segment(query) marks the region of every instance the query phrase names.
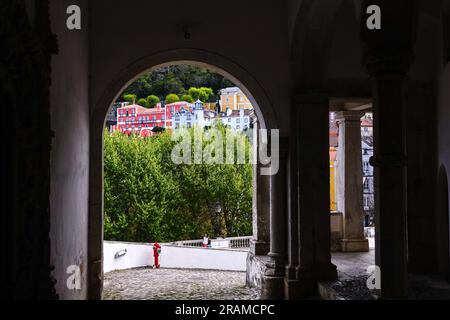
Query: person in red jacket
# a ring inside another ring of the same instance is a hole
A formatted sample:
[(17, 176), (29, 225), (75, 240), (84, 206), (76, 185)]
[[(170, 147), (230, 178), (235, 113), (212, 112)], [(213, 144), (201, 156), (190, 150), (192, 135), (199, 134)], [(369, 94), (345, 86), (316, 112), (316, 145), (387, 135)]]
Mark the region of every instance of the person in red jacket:
[(161, 252), (161, 245), (157, 242), (155, 242), (153, 246), (154, 265), (155, 268), (160, 268), (159, 260), (159, 256)]

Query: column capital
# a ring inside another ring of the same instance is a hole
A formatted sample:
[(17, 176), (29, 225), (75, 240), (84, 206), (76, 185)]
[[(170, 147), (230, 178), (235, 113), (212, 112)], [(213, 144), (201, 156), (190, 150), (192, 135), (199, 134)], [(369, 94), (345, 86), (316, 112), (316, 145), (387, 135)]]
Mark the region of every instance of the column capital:
[(302, 87), (294, 90), (294, 104), (328, 104), (329, 103), (330, 91), (328, 88), (322, 87)]
[(407, 74), (414, 59), (413, 51), (399, 51), (395, 52), (385, 52), (380, 54), (376, 54), (366, 53), (363, 58), (363, 64), (366, 66), (366, 70), (369, 75), (373, 77), (394, 76), (403, 76)]
[[(364, 48), (363, 63), (366, 67), (368, 74), (373, 77), (394, 76), (402, 76), (408, 73), (414, 58), (413, 49), (416, 41), (419, 4), (417, 0), (363, 0), (361, 8), (361, 38)], [(371, 5), (378, 5), (382, 10), (382, 28), (372, 30), (367, 28), (366, 23), (368, 16), (366, 10)]]
[(336, 120), (341, 122), (346, 121), (361, 121), (361, 118), (366, 114), (364, 113), (366, 112), (357, 110), (358, 111), (341, 111), (335, 112), (335, 118)]

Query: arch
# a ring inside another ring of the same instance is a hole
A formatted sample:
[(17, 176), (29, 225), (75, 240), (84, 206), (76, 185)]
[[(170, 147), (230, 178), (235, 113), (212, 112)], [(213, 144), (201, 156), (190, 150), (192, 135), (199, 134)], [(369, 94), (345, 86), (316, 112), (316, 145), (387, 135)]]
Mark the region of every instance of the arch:
[(438, 265), (438, 272), (449, 279), (450, 275), (450, 250), (449, 227), (450, 229), (449, 218), (450, 213), (449, 208), (449, 197), (448, 178), (447, 171), (444, 165), (440, 166), (438, 178), (438, 202), (436, 220), (436, 241)]
[(259, 83), (245, 68), (233, 61), (219, 54), (203, 50), (187, 48), (183, 49), (174, 49), (160, 52), (140, 58), (121, 70), (119, 72), (108, 86), (99, 100), (94, 106), (93, 121), (103, 121), (111, 105), (117, 98), (120, 92), (143, 74), (154, 69), (175, 64), (185, 64), (196, 65), (217, 73), (227, 78), (240, 87), (255, 107), (255, 111), (262, 128), (273, 129), (278, 128), (275, 114), (273, 111), (272, 104), (265, 91)]
[(326, 6), (318, 1), (310, 0), (303, 0), (299, 7), (299, 10), (293, 28), (291, 42), (291, 51), (290, 62), (292, 67), (294, 79), (297, 85), (314, 85), (319, 86), (324, 84), (327, 70), (329, 55), (336, 25), (336, 16), (344, 0), (330, 1)]
[(270, 129), (278, 128), (271, 102), (264, 90), (255, 78), (241, 66), (219, 54), (197, 49), (174, 49), (142, 57), (119, 71), (111, 82), (107, 86), (99, 100), (94, 104), (94, 108), (91, 113), (90, 124), (90, 157), (89, 190), (88, 249), (88, 299), (101, 299), (103, 280), (103, 205), (103, 130), (107, 114), (112, 104), (121, 92), (142, 74), (157, 68), (175, 64), (191, 64), (203, 67), (220, 74), (228, 78), (241, 88), (255, 107), (255, 111), (261, 128)]

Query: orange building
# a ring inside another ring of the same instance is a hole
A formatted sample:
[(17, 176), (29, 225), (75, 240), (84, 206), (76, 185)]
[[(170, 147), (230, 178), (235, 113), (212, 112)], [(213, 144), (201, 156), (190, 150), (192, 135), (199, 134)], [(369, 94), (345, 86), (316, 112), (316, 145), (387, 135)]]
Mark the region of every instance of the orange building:
[(237, 87), (230, 87), (220, 90), (220, 101), (221, 111), (224, 112), (228, 109), (232, 110), (247, 109), (254, 109), (250, 101), (244, 93)]

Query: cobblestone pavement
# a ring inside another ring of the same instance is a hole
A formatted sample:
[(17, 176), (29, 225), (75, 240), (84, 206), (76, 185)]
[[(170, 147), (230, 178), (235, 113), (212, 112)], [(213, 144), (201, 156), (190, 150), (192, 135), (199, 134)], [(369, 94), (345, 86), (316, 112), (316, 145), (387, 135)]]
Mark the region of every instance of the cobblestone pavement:
[(249, 288), (245, 286), (245, 272), (214, 271), (198, 270), (174, 269), (159, 269), (142, 268), (138, 269), (124, 270), (110, 272), (105, 274), (103, 299), (108, 300), (204, 300), (208, 299), (215, 300), (251, 300), (258, 299), (259, 295), (256, 289)]

